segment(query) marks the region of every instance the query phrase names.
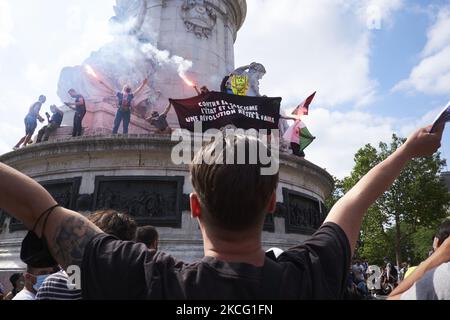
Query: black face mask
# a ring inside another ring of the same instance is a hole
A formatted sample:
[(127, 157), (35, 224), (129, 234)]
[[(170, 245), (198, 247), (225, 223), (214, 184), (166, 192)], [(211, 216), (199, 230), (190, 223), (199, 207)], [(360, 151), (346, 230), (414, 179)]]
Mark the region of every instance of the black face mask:
[[(22, 243), (20, 255), (21, 260), (26, 264), (32, 267), (39, 268), (45, 268), (50, 267), (57, 266), (57, 263), (50, 252), (44, 233), (48, 218), (54, 211), (55, 208), (59, 207), (59, 204), (53, 206), (41, 214), (35, 223), (33, 230), (28, 232)], [(34, 231), (39, 222), (44, 217), (44, 222), (42, 228), (42, 238), (39, 238)]]
[(21, 251), (20, 256), (21, 260), (26, 264), (32, 267), (39, 268), (45, 268), (57, 266), (56, 262), (52, 256), (48, 247), (45, 237), (41, 239), (33, 232), (29, 231), (22, 243)]

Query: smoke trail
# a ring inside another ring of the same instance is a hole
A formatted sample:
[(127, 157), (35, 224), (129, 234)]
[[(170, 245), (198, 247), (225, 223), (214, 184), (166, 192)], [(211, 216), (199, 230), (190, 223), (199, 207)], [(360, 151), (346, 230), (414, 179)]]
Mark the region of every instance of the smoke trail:
[(157, 61), (159, 65), (163, 65), (175, 66), (179, 76), (186, 81), (187, 79), (186, 73), (193, 65), (192, 61), (187, 60), (182, 57), (176, 55), (170, 56), (170, 52), (166, 50), (160, 50), (151, 44), (150, 43), (142, 45), (141, 49), (143, 53), (151, 56)]

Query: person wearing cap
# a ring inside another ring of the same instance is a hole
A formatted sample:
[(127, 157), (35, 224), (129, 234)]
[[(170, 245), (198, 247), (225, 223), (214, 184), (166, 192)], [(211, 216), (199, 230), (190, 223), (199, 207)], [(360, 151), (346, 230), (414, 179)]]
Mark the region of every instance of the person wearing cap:
[(146, 121), (150, 123), (152, 125), (157, 128), (157, 133), (162, 134), (171, 134), (172, 130), (169, 126), (168, 122), (167, 121), (167, 115), (172, 107), (171, 103), (169, 103), (166, 108), (164, 112), (160, 114), (156, 111), (152, 112), (152, 113), (151, 117), (147, 118)]
[(118, 108), (114, 122), (113, 134), (117, 134), (121, 123), (123, 120), (123, 134), (128, 134), (128, 129), (131, 118), (131, 114), (132, 102), (135, 96), (137, 96), (144, 88), (147, 83), (148, 85), (148, 79), (144, 79), (141, 85), (133, 92), (129, 85), (124, 85), (122, 92), (118, 92), (99, 79), (99, 81), (105, 88), (113, 94), (116, 94), (118, 101)]
[(15, 146), (14, 150), (20, 149), (21, 145), (25, 146), (30, 142), (33, 135), (36, 129), (37, 125), (37, 121), (38, 119), (41, 123), (45, 121), (44, 120), (39, 113), (42, 106), (46, 101), (46, 97), (43, 95), (41, 95), (37, 102), (33, 103), (30, 107), (27, 115), (24, 120), (25, 126), (25, 130), (26, 134), (19, 141)]
[(50, 134), (56, 130), (58, 128), (59, 128), (62, 122), (64, 114), (56, 105), (51, 105), (50, 108), (52, 114), (51, 118), (48, 113), (46, 113), (48, 120), (49, 123), (40, 130), (39, 130), (36, 142), (37, 143), (48, 141)]
[(58, 264), (53, 258), (41, 240), (37, 237), (35, 233), (30, 231), (22, 242), (20, 256), (21, 260), (28, 266), (24, 274), (25, 286), (12, 300), (36, 300), (36, 294), (42, 284), (48, 276), (59, 270)]

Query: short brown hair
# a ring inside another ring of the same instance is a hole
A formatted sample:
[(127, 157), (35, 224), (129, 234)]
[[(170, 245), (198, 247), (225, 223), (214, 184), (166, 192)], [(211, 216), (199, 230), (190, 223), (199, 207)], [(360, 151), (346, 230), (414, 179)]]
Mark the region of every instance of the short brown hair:
[(127, 241), (132, 241), (135, 237), (137, 226), (135, 221), (130, 216), (126, 214), (120, 213), (114, 210), (100, 210), (102, 211), (97, 211), (88, 216), (87, 218), (104, 232), (108, 234), (112, 235), (116, 237), (120, 240)]
[(145, 244), (149, 248), (154, 245), (157, 240), (158, 242), (158, 238), (159, 236), (157, 230), (152, 226), (143, 226), (137, 228), (135, 240), (136, 242)]
[[(264, 167), (259, 160), (254, 164), (250, 164), (250, 144), (256, 142), (259, 148), (264, 148), (270, 155), (270, 149), (260, 140), (252, 136), (244, 135), (231, 135), (214, 141), (203, 147), (197, 154), (191, 167), (191, 176), (192, 184), (199, 198), (202, 208), (202, 216), (206, 225), (212, 226), (225, 231), (245, 231), (255, 226), (262, 225), (267, 214), (266, 210), (272, 194), (276, 190), (278, 182), (278, 172), (273, 175), (262, 175), (260, 170)], [(230, 148), (234, 149), (235, 164), (227, 164), (225, 148)], [(237, 151), (241, 148), (245, 148), (245, 164), (236, 164)], [(219, 155), (213, 151), (218, 143), (223, 143), (224, 149)]]

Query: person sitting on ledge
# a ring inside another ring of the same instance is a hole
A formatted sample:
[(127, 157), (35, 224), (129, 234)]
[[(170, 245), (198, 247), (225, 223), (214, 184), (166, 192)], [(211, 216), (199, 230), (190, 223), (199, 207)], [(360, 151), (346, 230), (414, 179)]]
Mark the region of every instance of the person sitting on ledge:
[(50, 109), (52, 113), (51, 119), (49, 114), (47, 112), (46, 115), (49, 123), (41, 129), (39, 130), (36, 142), (37, 143), (48, 141), (50, 134), (56, 130), (58, 128), (59, 128), (62, 122), (64, 114), (56, 105), (52, 105), (51, 104)]
[(123, 119), (123, 134), (128, 134), (129, 125), (131, 118), (131, 114), (132, 102), (135, 96), (139, 94), (144, 88), (147, 83), (148, 85), (148, 79), (144, 79), (141, 85), (133, 92), (129, 85), (124, 85), (122, 92), (118, 92), (100, 80), (99, 81), (106, 89), (117, 96), (118, 100), (118, 108), (114, 122), (113, 134), (117, 134), (121, 123)]
[(207, 86), (202, 86), (199, 90), (197, 86), (194, 86), (194, 88), (198, 95), (201, 95), (209, 93), (210, 91)]
[[(285, 251), (274, 261), (266, 257), (262, 245), (262, 235), (264, 222), (267, 215), (275, 211), (277, 200), (278, 173), (263, 175), (265, 167), (261, 162), (254, 164), (239, 164), (237, 152), (215, 152), (220, 146), (245, 151), (245, 159), (251, 159), (250, 151), (259, 146), (260, 153), (271, 154), (265, 144), (253, 136), (237, 135), (217, 139), (206, 145), (197, 153), (191, 168), (191, 179), (194, 191), (190, 196), (191, 216), (198, 221), (203, 240), (204, 256), (202, 260), (188, 264), (177, 260), (168, 254), (148, 249), (145, 245), (121, 241), (105, 233), (79, 213), (60, 207), (48, 192), (39, 183), (0, 162), (0, 207), (9, 213), (38, 235), (59, 264), (66, 269), (70, 266), (80, 266), (82, 298), (99, 300), (142, 299), (200, 300), (205, 299), (237, 300), (310, 299), (342, 299), (347, 285), (348, 269), (359, 237), (363, 219), (368, 209), (394, 182), (412, 158), (430, 156), (440, 147), (444, 127), (442, 124), (435, 133), (430, 133), (430, 127), (421, 129), (412, 134), (406, 142), (384, 161), (376, 166), (334, 205), (324, 223), (307, 241), (300, 241), (298, 246)], [(435, 263), (450, 261), (450, 250), (443, 249), (435, 253)], [(449, 240), (442, 246), (448, 248)]]
[(172, 130), (169, 126), (168, 122), (167, 121), (167, 115), (172, 107), (171, 103), (169, 103), (165, 110), (161, 115), (156, 111), (152, 112), (152, 113), (151, 117), (147, 118), (146, 121), (148, 122), (152, 125), (157, 128), (157, 133), (162, 134), (171, 134)]

